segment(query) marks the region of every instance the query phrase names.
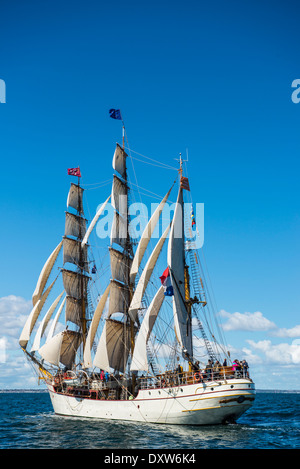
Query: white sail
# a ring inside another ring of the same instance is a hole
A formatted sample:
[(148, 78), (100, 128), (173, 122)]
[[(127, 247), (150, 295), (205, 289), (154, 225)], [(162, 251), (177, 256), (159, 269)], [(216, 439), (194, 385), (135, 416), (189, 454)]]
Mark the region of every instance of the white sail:
[(92, 231), (100, 216), (104, 210), (111, 196), (111, 194), (107, 199), (101, 206), (96, 213), (86, 232), (81, 244), (82, 248), (85, 246)]
[(76, 324), (81, 327), (82, 307), (82, 303), (81, 299), (74, 298), (70, 296), (66, 296), (66, 305), (65, 318), (66, 322), (70, 321), (75, 324)]
[(82, 295), (81, 289), (81, 285), (84, 292), (87, 290), (87, 286), (89, 279), (89, 277), (66, 269), (62, 269), (63, 282), (65, 290), (68, 296), (70, 296), (77, 299), (81, 299)]
[(32, 297), (33, 306), (36, 306), (35, 305), (40, 298), (44, 290), (46, 284), (59, 253), (62, 246), (63, 242), (61, 241), (51, 254), (44, 265), (39, 277), (35, 290)]
[(127, 286), (118, 282), (114, 280), (110, 282), (110, 293), (109, 310), (108, 315), (109, 319), (114, 313), (123, 313), (126, 311), (129, 304), (129, 290)]
[(126, 244), (127, 240), (127, 224), (126, 219), (121, 216), (116, 212), (115, 212), (112, 225), (111, 234), (111, 244), (116, 243), (122, 247), (124, 248)]
[(71, 183), (71, 185), (68, 196), (67, 201), (67, 207), (69, 207), (69, 206), (73, 208), (78, 212), (82, 213), (83, 211), (82, 198), (83, 192), (83, 188), (73, 183)]
[(111, 200), (113, 208), (124, 218), (126, 218), (127, 214), (127, 185), (122, 181), (115, 175), (113, 177), (112, 193), (111, 196), (112, 200)]
[(174, 215), (171, 228), (168, 246), (168, 251), (167, 260), (174, 293), (173, 306), (174, 318), (174, 322), (176, 330), (176, 334), (182, 347), (186, 349), (190, 356), (192, 356), (192, 337), (187, 308), (185, 304), (185, 277), (184, 238), (183, 211), (183, 200), (182, 187), (179, 191)]
[(56, 335), (48, 342), (47, 342), (39, 349), (39, 353), (43, 359), (52, 364), (57, 366), (59, 365), (60, 351), (63, 339), (63, 332), (61, 332)]
[(81, 246), (81, 242), (72, 238), (64, 237), (63, 242), (63, 263), (72, 263), (78, 266), (81, 264), (85, 271), (89, 272), (88, 271), (87, 246), (85, 246), (82, 250)]
[(123, 283), (128, 283), (128, 274), (130, 266), (131, 260), (130, 258), (121, 252), (109, 247), (110, 255), (111, 273), (113, 279)]
[(154, 297), (145, 315), (135, 342), (135, 346), (130, 369), (140, 371), (149, 371), (147, 355), (147, 344), (148, 340), (165, 297), (164, 292), (164, 288), (165, 287), (161, 286)]
[(26, 348), (27, 344), (30, 339), (31, 334), (34, 327), (41, 311), (48, 296), (56, 280), (55, 279), (52, 283), (42, 295), (33, 308), (29, 316), (28, 317), (20, 336), (19, 341), (19, 345), (20, 343), (21, 347)]
[(101, 297), (94, 312), (93, 318), (89, 329), (84, 350), (83, 361), (83, 368), (88, 368), (92, 366), (92, 362), (91, 351), (92, 347), (95, 337), (98, 326), (107, 300), (110, 289), (110, 283)]
[(132, 264), (130, 275), (130, 279), (132, 283), (134, 282), (137, 272), (138, 274), (139, 267), (147, 247), (156, 225), (159, 219), (161, 213), (167, 200), (172, 189), (171, 188), (160, 203), (151, 217), (148, 223), (145, 228), (138, 245), (136, 251)]
[(124, 247), (127, 241), (127, 185), (116, 176), (114, 175), (112, 188), (112, 192), (111, 196), (112, 204), (115, 210), (112, 226), (111, 235), (111, 244), (116, 243), (123, 247)]
[(152, 274), (154, 268), (167, 236), (170, 228), (170, 225), (169, 225), (156, 245), (150, 256), (144, 269), (141, 275), (129, 307), (129, 311), (128, 312), (132, 320), (135, 321), (137, 317), (138, 311), (140, 309), (143, 297), (147, 286)]
[(51, 340), (54, 335), (55, 330), (57, 323), (62, 311), (64, 305), (66, 300), (66, 298), (64, 298), (53, 320), (51, 325), (47, 336), (46, 343), (47, 343)]
[(65, 229), (65, 236), (72, 236), (76, 238), (82, 238), (86, 233), (86, 219), (85, 219), (70, 212), (66, 212)]
[(57, 306), (64, 292), (62, 292), (55, 300), (50, 307), (44, 317), (38, 329), (34, 339), (33, 345), (31, 349), (31, 353), (39, 349), (40, 347), (40, 342), (42, 337), (51, 317)]
[(107, 319), (99, 341), (93, 364), (94, 366), (109, 372), (111, 368), (122, 372), (124, 372), (129, 353), (129, 349), (124, 344), (130, 344), (130, 335), (131, 331), (129, 326), (119, 321)]
[(124, 179), (126, 172), (126, 159), (127, 155), (123, 149), (121, 148), (119, 144), (118, 145), (117, 143), (115, 153), (114, 151), (113, 161), (112, 165), (114, 170), (116, 170)]
[(50, 341), (43, 345), (39, 350), (39, 352), (43, 359), (52, 364), (57, 366), (61, 363), (66, 366), (70, 366), (74, 359), (74, 357), (82, 339), (80, 333), (73, 331), (69, 330), (65, 330), (61, 332), (52, 337)]

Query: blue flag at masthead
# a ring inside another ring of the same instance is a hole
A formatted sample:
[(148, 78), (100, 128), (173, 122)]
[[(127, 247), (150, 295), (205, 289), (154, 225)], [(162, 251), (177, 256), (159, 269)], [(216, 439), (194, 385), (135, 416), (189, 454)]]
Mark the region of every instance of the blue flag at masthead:
[(109, 112), (111, 118), (119, 120), (122, 120), (121, 113), (120, 109), (110, 109)]

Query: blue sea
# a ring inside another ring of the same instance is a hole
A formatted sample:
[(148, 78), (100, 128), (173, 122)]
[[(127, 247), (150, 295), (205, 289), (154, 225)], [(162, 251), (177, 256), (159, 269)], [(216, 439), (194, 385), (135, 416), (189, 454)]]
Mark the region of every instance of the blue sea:
[(177, 426), (102, 420), (82, 419), (63, 417), (54, 414), (48, 393), (44, 392), (0, 392), (0, 449), (105, 449), (111, 454), (117, 454), (114, 450), (137, 450), (142, 449), (161, 450), (186, 450), (190, 455), (192, 450), (211, 449), (300, 449), (300, 393), (294, 392), (258, 392), (253, 407), (246, 412), (235, 424), (197, 427), (193, 426), (181, 427)]

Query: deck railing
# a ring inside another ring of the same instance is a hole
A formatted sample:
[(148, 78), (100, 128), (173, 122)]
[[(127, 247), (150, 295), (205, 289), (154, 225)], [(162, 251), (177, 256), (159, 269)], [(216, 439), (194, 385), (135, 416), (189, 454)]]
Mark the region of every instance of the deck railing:
[(232, 367), (222, 367), (217, 371), (212, 370), (207, 372), (202, 370), (191, 372), (184, 372), (180, 373), (176, 372), (169, 372), (153, 377), (142, 377), (138, 379), (140, 389), (159, 388), (170, 387), (189, 384), (205, 383), (215, 381), (225, 380), (233, 378), (239, 379), (244, 378), (249, 378), (249, 374), (248, 370), (238, 370), (234, 371)]

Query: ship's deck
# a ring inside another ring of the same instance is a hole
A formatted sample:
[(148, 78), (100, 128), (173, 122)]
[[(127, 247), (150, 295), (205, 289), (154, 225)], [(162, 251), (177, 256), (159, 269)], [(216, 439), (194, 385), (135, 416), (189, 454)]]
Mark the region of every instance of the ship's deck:
[(110, 375), (109, 380), (101, 379), (99, 374), (95, 374), (88, 377), (87, 375), (78, 381), (59, 373), (53, 380), (53, 387), (56, 392), (76, 397), (83, 397), (92, 399), (109, 400), (123, 400), (134, 399), (140, 390), (150, 390), (179, 387), (183, 387), (187, 385), (203, 383), (207, 384), (215, 382), (226, 382), (232, 379), (247, 379), (251, 382), (248, 372), (237, 371), (233, 371), (232, 367), (222, 367), (217, 373), (213, 372), (205, 373), (201, 371), (187, 372), (168, 371), (165, 373), (150, 377), (138, 377), (131, 379), (124, 379), (122, 375), (117, 377)]

